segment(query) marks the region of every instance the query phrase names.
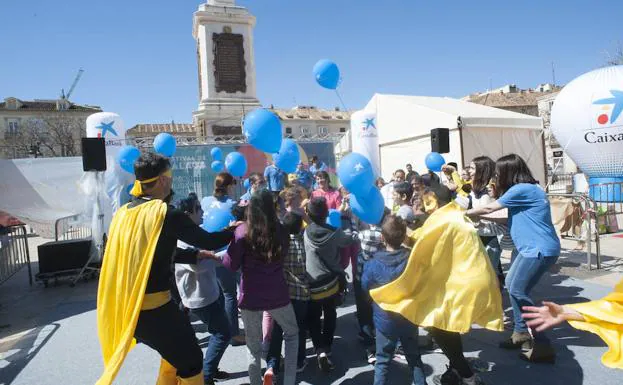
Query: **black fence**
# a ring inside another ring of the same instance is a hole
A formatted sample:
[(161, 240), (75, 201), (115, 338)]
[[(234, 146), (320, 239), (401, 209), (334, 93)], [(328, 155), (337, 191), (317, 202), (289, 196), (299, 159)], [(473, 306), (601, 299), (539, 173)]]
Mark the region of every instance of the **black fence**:
[(26, 265), (28, 269), (29, 282), (32, 286), (32, 274), (29, 251), (27, 230), (24, 225), (4, 227), (0, 233), (0, 284), (5, 282), (22, 268)]

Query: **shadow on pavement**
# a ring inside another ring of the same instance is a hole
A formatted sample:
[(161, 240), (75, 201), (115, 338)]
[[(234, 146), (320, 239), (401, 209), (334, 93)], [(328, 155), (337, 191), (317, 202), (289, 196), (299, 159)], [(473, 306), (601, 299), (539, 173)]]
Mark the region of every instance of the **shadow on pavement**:
[(56, 331), (61, 327), (55, 323), (33, 329), (16, 340), (14, 344), (7, 343), (3, 344), (11, 346), (2, 346), (2, 359), (9, 364), (5, 365), (0, 372), (0, 383), (5, 384), (11, 384), (18, 375), (37, 354), (44, 345), (49, 341)]

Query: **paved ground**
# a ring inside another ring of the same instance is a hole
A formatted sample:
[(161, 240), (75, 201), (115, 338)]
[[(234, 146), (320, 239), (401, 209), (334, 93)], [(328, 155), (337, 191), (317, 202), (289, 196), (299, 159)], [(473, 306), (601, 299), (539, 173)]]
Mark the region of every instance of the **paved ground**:
[[(0, 287), (0, 384), (30, 385), (93, 384), (102, 370), (102, 366), (96, 332), (95, 311), (96, 281), (81, 283), (73, 288), (65, 284), (44, 288), (40, 283), (29, 288), (25, 268)], [(489, 363), (491, 370), (481, 374), (488, 384), (503, 385), (537, 384), (602, 385), (622, 384), (623, 373), (603, 367), (598, 360), (605, 350), (604, 344), (595, 336), (579, 332), (566, 326), (553, 331), (551, 335), (558, 352), (558, 362), (554, 365), (530, 365), (518, 359), (516, 353), (497, 349), (497, 343), (504, 335), (474, 328), (464, 339), (466, 354)], [(619, 260), (623, 238), (610, 237), (602, 238), (603, 270), (588, 272), (579, 265), (586, 260), (585, 254), (565, 251), (557, 267), (535, 288), (534, 297), (540, 299), (548, 298), (563, 302), (575, 302), (598, 298), (607, 293), (615, 282), (623, 278), (623, 260)], [(357, 329), (352, 299), (339, 310), (338, 330), (334, 348), (334, 359), (338, 368), (328, 376), (321, 374), (313, 364), (299, 377), (302, 384), (372, 384), (373, 368), (365, 363), (362, 350), (356, 341)], [(155, 383), (159, 358), (156, 353), (140, 345), (130, 353), (117, 380), (116, 384), (146, 385)], [(232, 379), (222, 384), (231, 385), (246, 382), (246, 351), (245, 346), (227, 349), (220, 368), (232, 373)], [(432, 384), (432, 375), (443, 372), (447, 361), (443, 355), (426, 351), (423, 356), (429, 383)], [(392, 380), (399, 384), (405, 384), (407, 376), (406, 366), (396, 362)], [(194, 323), (201, 345), (205, 348), (208, 335), (200, 323)], [(564, 246), (571, 249), (575, 244), (565, 241)], [(30, 239), (33, 245), (42, 240)], [(308, 354), (312, 348), (308, 342)], [(38, 271), (35, 262), (33, 270)]]

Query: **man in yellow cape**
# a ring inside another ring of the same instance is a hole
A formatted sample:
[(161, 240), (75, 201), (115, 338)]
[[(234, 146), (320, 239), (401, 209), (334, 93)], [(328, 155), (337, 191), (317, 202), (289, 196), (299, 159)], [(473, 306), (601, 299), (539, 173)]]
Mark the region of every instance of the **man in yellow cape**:
[(606, 366), (612, 368), (623, 369), (623, 280), (615, 286), (614, 291), (602, 299), (588, 302), (562, 306), (552, 302), (543, 301), (543, 307), (535, 307), (529, 306), (523, 307), (523, 318), (531, 320), (526, 323), (531, 327), (536, 327), (536, 331), (542, 331), (567, 321), (573, 327), (577, 329), (591, 332), (598, 335), (607, 344), (609, 349), (602, 357), (602, 363)]
[(209, 234), (196, 225), (186, 214), (167, 204), (171, 197), (172, 174), (169, 160), (159, 155), (149, 153), (141, 155), (134, 165), (137, 180), (132, 191), (136, 199), (118, 210), (113, 217), (102, 265), (99, 282), (97, 304), (98, 331), (105, 368), (96, 385), (108, 385), (112, 383), (129, 351), (137, 342), (141, 342), (158, 351), (162, 359), (157, 385), (187, 384), (192, 385), (203, 385), (203, 356), (188, 318), (172, 303), (169, 291), (172, 273), (172, 262), (195, 264), (198, 258), (210, 257), (210, 253), (204, 251), (180, 254), (172, 261), (178, 239), (204, 250), (220, 249), (229, 243), (233, 235), (230, 231)]
[[(478, 384), (480, 380), (472, 371), (464, 356), (460, 334), (468, 332), (473, 324), (478, 324), (488, 329), (498, 331), (503, 330), (503, 314), (500, 291), (497, 278), (473, 224), (464, 216), (465, 209), (453, 202), (433, 211), (427, 221), (411, 237), (416, 239), (407, 265), (402, 275), (391, 283), (370, 291), (371, 298), (384, 310), (398, 313), (413, 323), (422, 327), (428, 327), (432, 335), (450, 361), (448, 371), (441, 376), (441, 383), (455, 383)], [(443, 202), (428, 202), (428, 206), (442, 206)]]

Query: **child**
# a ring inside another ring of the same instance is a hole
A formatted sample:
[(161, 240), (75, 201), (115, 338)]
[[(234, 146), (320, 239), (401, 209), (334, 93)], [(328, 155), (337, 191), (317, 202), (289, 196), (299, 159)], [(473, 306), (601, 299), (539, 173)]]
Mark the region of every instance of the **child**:
[[(287, 212), (283, 219), (283, 224), (285, 231), (289, 232), (290, 242), (289, 250), (284, 259), (284, 273), (286, 282), (288, 286), (290, 298), (295, 313), (297, 324), (299, 328), (299, 344), (297, 360), (297, 372), (302, 372), (305, 368), (307, 364), (305, 350), (307, 328), (306, 327), (306, 321), (308, 306), (310, 298), (309, 285), (306, 269), (306, 261), (304, 245), (302, 233), (302, 217), (292, 212)], [(270, 347), (267, 358), (267, 367), (274, 372), (278, 371), (280, 366), (280, 358), (282, 342), (282, 329), (276, 321), (273, 327)]]
[[(231, 271), (242, 271), (238, 305), (241, 311), (246, 334), (246, 340), (249, 356), (249, 376), (251, 385), (261, 385), (262, 321), (263, 312), (267, 311), (284, 330), (285, 356), (284, 385), (294, 385), (296, 378), (296, 364), (298, 348), (298, 329), (295, 314), (290, 301), (288, 287), (284, 278), (283, 263), (284, 257), (288, 253), (289, 239), (278, 220), (272, 194), (265, 190), (253, 193), (248, 208), (246, 222), (236, 228), (234, 239), (223, 258), (223, 265)], [(263, 383), (272, 385), (272, 376), (269, 372)]]
[[(362, 290), (361, 283), (361, 277), (365, 263), (371, 259), (376, 252), (385, 249), (381, 237), (381, 227), (378, 225), (369, 225), (367, 229), (361, 230), (358, 235), (361, 245), (353, 275), (353, 283), (356, 307), (356, 314), (359, 326), (359, 338), (366, 350), (367, 360), (370, 365), (376, 362), (374, 327), (372, 316), (372, 301), (366, 290)], [(380, 223), (390, 214), (390, 210), (385, 208), (383, 217)]]
[[(224, 303), (216, 277), (216, 266), (220, 265), (215, 256), (213, 259), (204, 259), (195, 264), (175, 264), (175, 280), (183, 305), (199, 318), (207, 327), (211, 335), (204, 359), (204, 378), (205, 384), (214, 384), (216, 380), (228, 379), (229, 374), (218, 370), (218, 366), (231, 338), (231, 331), (225, 311)], [(190, 196), (180, 202), (180, 208), (197, 224), (201, 224), (203, 212), (198, 200)], [(199, 251), (179, 240), (176, 256), (196, 253)]]
[[(397, 313), (387, 312), (380, 308), (377, 304), (373, 303), (374, 325), (376, 329), (376, 359), (374, 385), (383, 385), (388, 383), (389, 365), (393, 358), (397, 343), (400, 341), (405, 353), (406, 358), (413, 375), (413, 385), (426, 385), (418, 343), (418, 327)], [(378, 251), (370, 261), (365, 265), (362, 277), (362, 288), (367, 291), (386, 284), (392, 281), (401, 275), (407, 265), (410, 250), (401, 247), (406, 235), (406, 224), (403, 219), (395, 215), (390, 215), (382, 225), (382, 239), (387, 251)]]
[[(337, 318), (336, 308), (344, 282), (344, 272), (340, 265), (340, 259), (339, 248), (352, 244), (356, 238), (356, 232), (348, 236), (340, 229), (336, 229), (326, 224), (328, 213), (328, 207), (324, 197), (314, 197), (309, 203), (307, 207), (308, 214), (312, 222), (306, 228), (304, 238), (306, 257), (306, 268), (309, 279), (311, 299), (308, 312), (308, 327), (312, 341), (316, 350), (319, 368), (326, 372), (333, 370), (334, 366), (330, 358)], [(324, 321), (321, 320), (324, 312)]]
[(402, 218), (406, 223), (408, 227), (412, 228), (415, 221), (415, 216), (412, 208), (409, 204), (413, 195), (413, 191), (409, 183), (404, 182), (394, 184), (393, 197), (394, 201), (394, 205), (398, 207), (398, 212), (397, 210), (396, 215)]

